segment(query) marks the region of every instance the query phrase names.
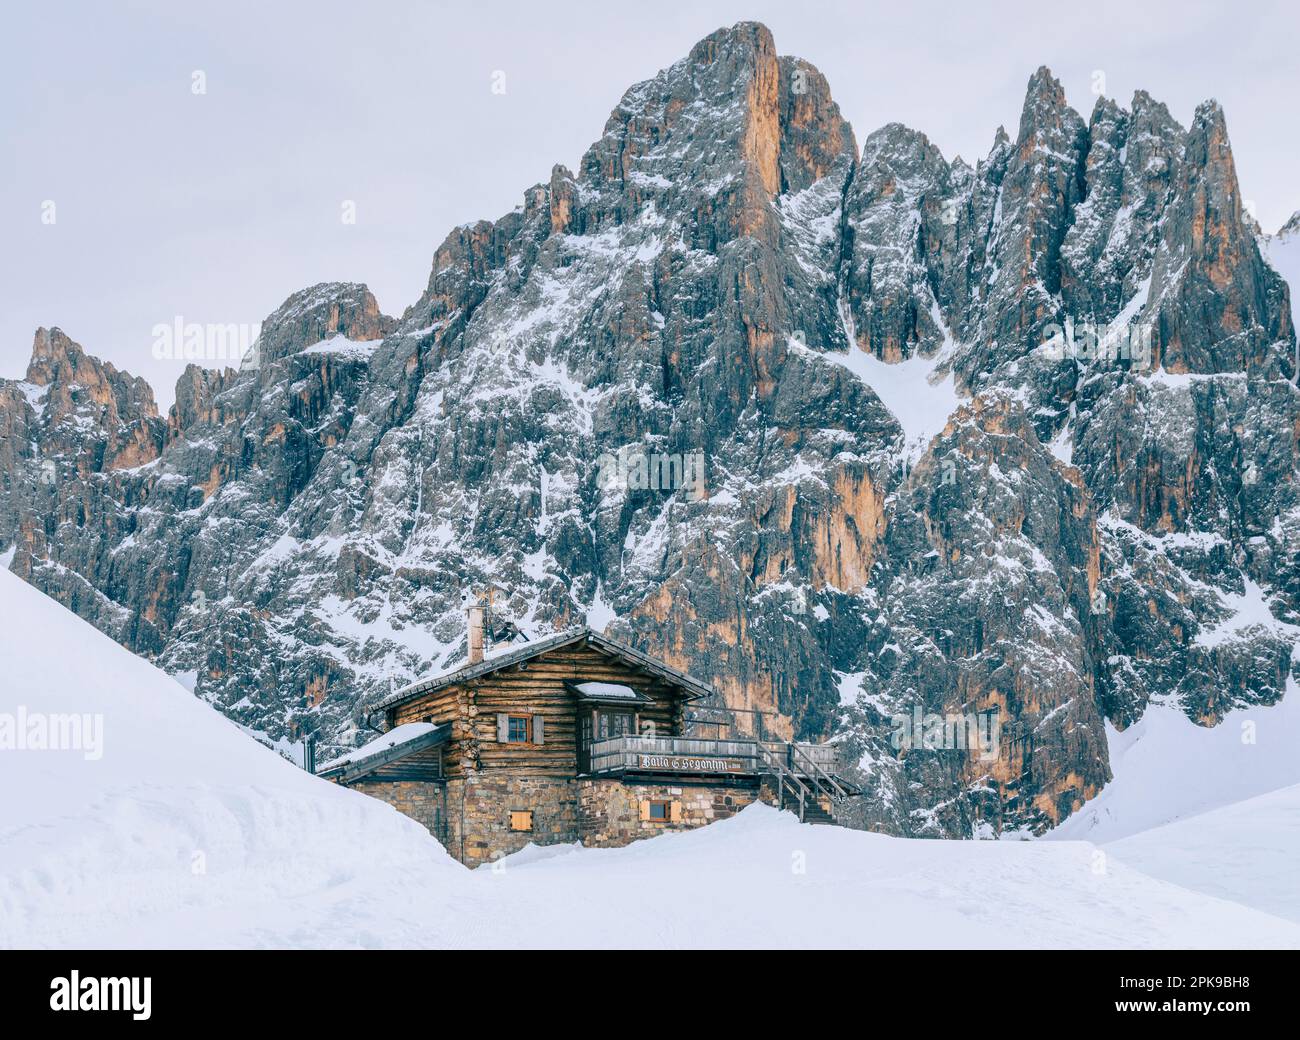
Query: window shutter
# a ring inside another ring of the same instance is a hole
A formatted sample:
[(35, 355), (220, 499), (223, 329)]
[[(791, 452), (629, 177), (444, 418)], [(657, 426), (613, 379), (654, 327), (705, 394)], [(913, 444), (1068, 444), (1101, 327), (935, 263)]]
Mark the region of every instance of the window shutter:
[(680, 822), (682, 818), (681, 813), (681, 803), (678, 801), (672, 801), (670, 804), (670, 818), (671, 822)]
[(504, 713), (497, 713), (497, 742), (508, 742), (508, 715)]
[(532, 715), (532, 735), (534, 744), (544, 744), (544, 717), (541, 715)]
[(640, 803), (640, 819), (646, 823), (650, 820), (650, 804), (649, 800), (642, 800)]

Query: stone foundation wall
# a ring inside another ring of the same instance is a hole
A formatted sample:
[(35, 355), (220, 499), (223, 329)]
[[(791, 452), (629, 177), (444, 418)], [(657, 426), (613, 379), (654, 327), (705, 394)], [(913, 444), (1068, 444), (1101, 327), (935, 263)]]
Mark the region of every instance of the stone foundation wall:
[[(638, 839), (670, 831), (688, 830), (732, 816), (760, 797), (756, 788), (660, 783), (629, 783), (614, 779), (584, 779), (577, 780), (577, 807), (579, 836), (586, 847), (619, 847)], [(673, 818), (667, 821), (645, 820), (642, 803), (651, 800), (669, 801), (674, 807)]]
[(350, 785), (355, 790), (385, 802), (425, 826), (435, 838), (443, 840), (445, 835), (447, 819), (444, 797), (444, 786), (441, 782), (373, 780), (362, 779)]
[[(579, 839), (575, 790), (577, 781), (569, 777), (511, 776), (477, 774), (447, 782), (447, 805), (449, 826), (445, 843), (453, 856), (472, 868), (518, 851), (531, 842), (542, 845), (574, 842)], [(510, 810), (532, 810), (533, 826), (532, 831), (513, 831), (510, 825)]]
[[(547, 845), (580, 841), (587, 847), (617, 847), (667, 831), (688, 830), (727, 818), (757, 800), (774, 801), (774, 792), (768, 788), (678, 783), (630, 783), (617, 779), (522, 776), (477, 773), (440, 783), (417, 781), (359, 780), (350, 787), (386, 802), (425, 826), (459, 860), (472, 868), (523, 849), (528, 843)], [(663, 821), (646, 819), (642, 804), (652, 800), (670, 802), (671, 818)], [(532, 810), (532, 831), (511, 830), (510, 810)]]

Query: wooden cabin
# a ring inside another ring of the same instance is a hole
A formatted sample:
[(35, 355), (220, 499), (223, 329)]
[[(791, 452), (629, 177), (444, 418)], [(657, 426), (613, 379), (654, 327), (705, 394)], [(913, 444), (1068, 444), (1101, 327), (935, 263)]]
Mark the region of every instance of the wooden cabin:
[(699, 826), (730, 815), (760, 798), (797, 809), (803, 818), (828, 823), (834, 800), (850, 793), (835, 773), (833, 748), (826, 745), (770, 744), (753, 740), (698, 739), (690, 736), (689, 705), (717, 698), (711, 687), (631, 647), (585, 627), (482, 653), (481, 619), (471, 609), (469, 659), (458, 667), (405, 687), (379, 704), (389, 730), (374, 741), (321, 768), (320, 775), (382, 799), (424, 824), (458, 860), (474, 867), (536, 842), (614, 846), (670, 829)]

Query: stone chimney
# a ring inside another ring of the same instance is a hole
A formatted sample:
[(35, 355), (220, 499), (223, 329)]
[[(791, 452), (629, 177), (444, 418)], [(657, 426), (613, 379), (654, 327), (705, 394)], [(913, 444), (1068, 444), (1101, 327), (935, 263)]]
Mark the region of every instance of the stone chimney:
[(476, 599), (466, 608), (468, 617), (468, 663), (473, 664), (480, 663), (483, 659), (483, 650), (484, 608)]

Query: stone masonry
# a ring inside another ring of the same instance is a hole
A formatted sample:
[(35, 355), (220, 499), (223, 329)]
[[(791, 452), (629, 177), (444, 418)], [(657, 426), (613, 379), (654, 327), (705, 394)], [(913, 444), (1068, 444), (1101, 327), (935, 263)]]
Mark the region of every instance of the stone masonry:
[[(578, 822), (583, 844), (588, 847), (615, 847), (671, 830), (687, 830), (730, 817), (759, 798), (757, 789), (705, 785), (629, 783), (616, 779), (580, 779), (578, 783)], [(651, 800), (667, 800), (674, 807), (672, 820), (654, 821), (643, 818), (642, 803)]]
[(445, 842), (446, 820), (446, 810), (443, 785), (439, 782), (419, 781), (394, 781), (375, 778), (359, 780), (350, 786), (355, 790), (388, 803), (399, 811), (425, 826), (435, 838)]
[[(518, 851), (530, 843), (545, 845), (573, 842), (579, 839), (576, 809), (575, 780), (567, 777), (513, 776), (471, 774), (465, 779), (448, 780), (446, 793), (449, 824), (444, 842), (453, 856), (472, 868)], [(532, 810), (533, 826), (531, 831), (515, 831), (510, 828), (511, 810)]]

